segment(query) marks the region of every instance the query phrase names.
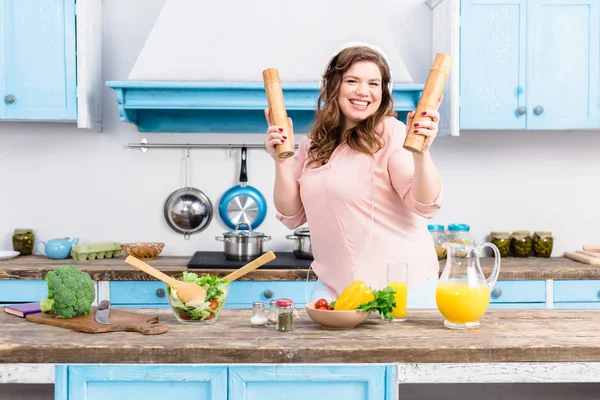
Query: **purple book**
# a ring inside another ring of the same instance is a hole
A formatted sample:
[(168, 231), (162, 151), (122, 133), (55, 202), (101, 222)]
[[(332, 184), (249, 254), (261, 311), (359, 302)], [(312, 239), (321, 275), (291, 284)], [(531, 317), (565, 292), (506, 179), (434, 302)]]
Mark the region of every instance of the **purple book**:
[(21, 317), (21, 318), (25, 318), (26, 315), (33, 314), (41, 312), (40, 302), (32, 302), (30, 303), (23, 303), (7, 305), (4, 306), (4, 310), (6, 313)]

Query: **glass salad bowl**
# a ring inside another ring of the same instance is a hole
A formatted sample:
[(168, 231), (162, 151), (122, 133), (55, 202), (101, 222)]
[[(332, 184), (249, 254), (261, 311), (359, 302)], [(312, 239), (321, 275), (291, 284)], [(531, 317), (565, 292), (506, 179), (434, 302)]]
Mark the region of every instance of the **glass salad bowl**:
[(199, 276), (195, 273), (184, 271), (182, 281), (195, 283), (205, 288), (207, 292), (206, 299), (185, 304), (178, 298), (176, 290), (167, 285), (166, 288), (168, 301), (172, 311), (178, 321), (183, 324), (214, 324), (218, 318), (226, 302), (230, 286), (230, 282), (210, 274)]

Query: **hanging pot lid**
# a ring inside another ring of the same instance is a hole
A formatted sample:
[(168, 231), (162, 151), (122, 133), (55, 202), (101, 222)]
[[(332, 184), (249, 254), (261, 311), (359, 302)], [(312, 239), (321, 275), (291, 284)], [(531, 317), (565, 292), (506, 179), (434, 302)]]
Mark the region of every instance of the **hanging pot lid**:
[[(238, 223), (235, 228), (235, 230), (226, 232), (223, 235), (226, 237), (240, 237), (257, 238), (266, 236), (264, 233), (253, 231), (250, 225), (246, 223)], [(246, 226), (248, 230), (239, 230), (240, 226)]]
[(307, 236), (310, 237), (310, 232), (308, 227), (302, 227), (304, 228), (299, 228), (294, 231), (294, 235), (298, 236), (307, 237)]

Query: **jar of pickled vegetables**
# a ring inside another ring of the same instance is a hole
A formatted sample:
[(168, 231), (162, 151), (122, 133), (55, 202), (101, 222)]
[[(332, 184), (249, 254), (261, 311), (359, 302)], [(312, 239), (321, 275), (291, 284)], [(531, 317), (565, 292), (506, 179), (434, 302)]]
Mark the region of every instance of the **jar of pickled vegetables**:
[(444, 225), (428, 225), (428, 229), (432, 236), (432, 237), (438, 260), (446, 259), (447, 251), (444, 247), (442, 247), (443, 243), (448, 241), (448, 240), (444, 232)]
[(29, 229), (15, 229), (12, 239), (14, 251), (20, 252), (20, 255), (32, 255), (34, 246), (35, 239), (34, 235), (33, 230)]
[(529, 231), (514, 231), (511, 236), (511, 249), (515, 257), (529, 257), (532, 250), (532, 239)]
[(510, 252), (511, 240), (509, 232), (491, 232), (490, 238), (490, 242), (495, 245), (498, 249), (501, 257), (507, 257)]
[(452, 243), (469, 244), (475, 244), (474, 238), (470, 231), (470, 226), (466, 224), (448, 224), (448, 230), (446, 234), (447, 238), (448, 238), (448, 242)]
[(553, 237), (551, 232), (542, 231), (533, 232), (534, 234), (532, 241), (534, 253), (536, 257), (550, 257), (552, 252), (553, 246)]

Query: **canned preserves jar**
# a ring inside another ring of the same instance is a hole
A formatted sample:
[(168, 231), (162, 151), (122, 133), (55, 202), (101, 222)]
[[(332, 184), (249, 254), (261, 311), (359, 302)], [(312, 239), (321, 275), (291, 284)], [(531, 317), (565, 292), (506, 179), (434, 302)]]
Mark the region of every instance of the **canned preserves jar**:
[(20, 252), (20, 255), (32, 255), (34, 246), (35, 239), (34, 234), (32, 229), (15, 229), (12, 239), (14, 251)]
[(530, 236), (530, 231), (516, 231), (512, 233), (511, 238), (511, 249), (515, 257), (520, 257), (524, 258), (529, 257), (532, 250), (532, 239)]
[(448, 230), (446, 235), (450, 243), (471, 244), (475, 244), (474, 238), (470, 231), (470, 226), (466, 224), (448, 224)]
[(509, 256), (510, 252), (511, 242), (510, 234), (507, 232), (491, 232), (490, 238), (490, 242), (495, 245), (498, 249), (501, 257), (505, 257)]
[(547, 258), (550, 257), (552, 252), (554, 239), (551, 232), (543, 231), (535, 231), (532, 242), (533, 246), (534, 253), (536, 257), (543, 257)]

